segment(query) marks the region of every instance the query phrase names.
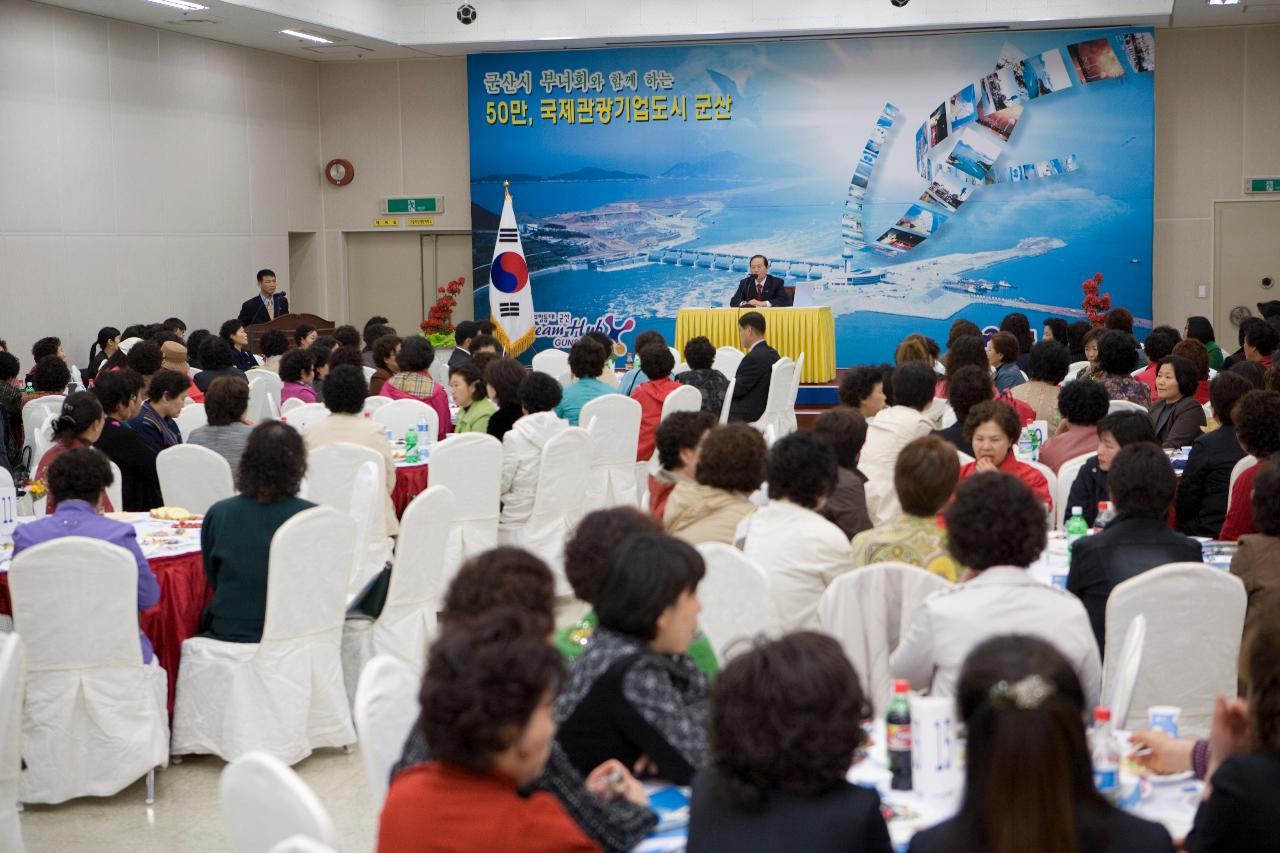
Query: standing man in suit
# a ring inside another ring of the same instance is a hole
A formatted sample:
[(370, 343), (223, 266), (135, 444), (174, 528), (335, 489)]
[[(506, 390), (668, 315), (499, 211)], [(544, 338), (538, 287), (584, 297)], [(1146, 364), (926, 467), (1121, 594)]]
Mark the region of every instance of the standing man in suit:
[(766, 321), (763, 315), (754, 310), (740, 316), (738, 320), (741, 344), (748, 352), (740, 363), (736, 373), (733, 395), (728, 418), (729, 422), (754, 422), (762, 416), (766, 408), (773, 364), (779, 360), (780, 354), (765, 342)]
[(476, 321), (464, 320), (455, 325), (455, 346), (448, 359), (448, 367), (451, 369), (471, 361), (471, 355), (469, 348), (471, 341), (480, 334), (480, 326)]
[(748, 306), (753, 307), (789, 307), (792, 303), (791, 298), (786, 292), (782, 279), (768, 274), (769, 261), (764, 255), (753, 255), (749, 263), (750, 275), (742, 279), (735, 294), (730, 301), (730, 307)]
[(275, 273), (269, 269), (262, 269), (257, 272), (257, 282), (260, 294), (244, 302), (237, 318), (246, 326), (270, 322), (280, 316), (290, 313), (287, 297), (283, 292), (276, 293), (277, 281)]

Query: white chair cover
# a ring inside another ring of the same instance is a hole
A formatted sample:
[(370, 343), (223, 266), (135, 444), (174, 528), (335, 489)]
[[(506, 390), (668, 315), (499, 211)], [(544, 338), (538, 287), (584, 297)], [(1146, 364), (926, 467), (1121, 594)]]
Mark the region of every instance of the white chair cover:
[(502, 459), (502, 444), (495, 438), (483, 433), (452, 434), (433, 449), (430, 459), (429, 484), (446, 486), (454, 496), (456, 503), (455, 515), (449, 533), (445, 556), (444, 587), (450, 582), (462, 562), (497, 545), (500, 502)]
[(962, 468), (966, 465), (975, 461), (975, 458), (965, 453), (961, 450), (957, 449), (957, 454), (959, 463)]
[(841, 575), (829, 585), (819, 601), (818, 618), (821, 629), (837, 638), (861, 678), (876, 712), (883, 713), (892, 697), (892, 681), (889, 670), (889, 658), (909, 628), (917, 610), (927, 596), (950, 585), (945, 579), (917, 566), (896, 562), (885, 562), (870, 565)]
[[(1060, 465), (1057, 478), (1057, 489), (1054, 500), (1054, 508), (1055, 528), (1062, 528), (1069, 517), (1072, 507), (1068, 506), (1070, 491), (1080, 472), (1088, 461), (1096, 453), (1088, 453), (1069, 459)], [(1082, 510), (1089, 509), (1082, 506)]]
[(771, 367), (771, 376), (765, 411), (761, 418), (752, 424), (768, 438), (770, 426), (772, 427), (774, 440), (790, 432), (790, 418), (795, 414), (790, 408), (791, 381), (795, 365), (790, 358), (783, 356)]
[(435, 442), (439, 427), (439, 416), (435, 409), (420, 400), (400, 399), (381, 406), (372, 412), (372, 419), (391, 430), (394, 438), (403, 440), (409, 431), (415, 430), (420, 423), (425, 422), (430, 442)]
[[(246, 378), (250, 383), (252, 397), (252, 385), (255, 380), (260, 380), (264, 383), (268, 398), (273, 401), (273, 407), (277, 418), (281, 405), (281, 395), (283, 382), (278, 373), (258, 368), (246, 371)], [(253, 400), (251, 399), (249, 412), (252, 413), (254, 406)]]
[(110, 461), (110, 465), (113, 477), (112, 482), (106, 489), (109, 501), (115, 511), (124, 511), (123, 500), (122, 471), (114, 461)]
[(190, 433), (200, 427), (207, 425), (207, 413), (203, 404), (188, 402), (175, 420), (184, 442), (189, 440)]
[(946, 429), (953, 425), (958, 421), (954, 409), (947, 400), (942, 407), (940, 424), (942, 429)]
[(324, 843), (304, 835), (298, 834), (290, 837), (279, 842), (270, 849), (270, 853), (339, 853), (336, 849)]
[[(279, 414), (279, 404), (278, 400), (281, 387), (274, 388), (276, 400), (273, 408), (271, 399), (273, 387), (266, 378), (259, 377), (249, 380), (249, 401), (245, 416), (249, 420), (256, 424), (264, 422), (274, 418), (273, 412)], [(280, 383), (279, 376), (267, 373), (271, 376), (275, 376), (275, 382)]]
[[(362, 368), (366, 384), (369, 383), (376, 372), (376, 368), (371, 366), (366, 365)], [(390, 398), (382, 398), (386, 400)]]
[(24, 433), (24, 447), (33, 447), (33, 464), (39, 462), (39, 457), (34, 457), (34, 449), (36, 445), (36, 432), (45, 425), (50, 415), (58, 416), (65, 399), (65, 395), (55, 395), (33, 399), (23, 406), (21, 414)]
[(392, 402), (391, 398), (375, 395), (366, 398), (363, 408), (363, 412), (371, 414), (384, 406)]
[(665, 420), (671, 413), (680, 411), (695, 412), (700, 410), (702, 401), (701, 391), (692, 385), (683, 385), (673, 391), (664, 399), (660, 419)]
[(1117, 675), (1110, 685), (1110, 693), (1105, 695), (1104, 704), (1109, 707), (1114, 720), (1123, 721), (1127, 719), (1140, 672), (1146, 633), (1146, 617), (1140, 613), (1134, 618), (1125, 634), (1124, 642), (1119, 652), (1119, 660), (1113, 668)]
[(679, 365), (683, 360), (683, 356), (681, 352), (674, 347), (668, 346), (668, 349), (672, 356), (674, 364)]
[(586, 403), (581, 409), (579, 423), (585, 426), (591, 438), (591, 475), (586, 504), (588, 511), (621, 505), (632, 506), (637, 505), (637, 483), (635, 475), (635, 458), (638, 441), (642, 410), (638, 402), (620, 394), (604, 394)]
[(743, 352), (736, 347), (722, 346), (717, 348), (712, 367), (731, 380), (735, 378), (737, 370), (744, 356)]
[(719, 424), (727, 424), (733, 397), (734, 390), (736, 386), (736, 377), (730, 377), (730, 381), (725, 393), (725, 396), (719, 416)]
[(308, 499), (315, 503), (330, 507), (348, 515), (356, 522), (355, 549), (348, 579), (349, 594), (355, 594), (384, 567), (392, 552), (392, 545), (386, 534), (386, 470), (384, 457), (369, 447), (346, 442), (338, 442), (309, 451), (306, 485)]
[(80, 796), (112, 796), (168, 760), (167, 676), (157, 663), (144, 664), (139, 639), (136, 589), (138, 569), (134, 556), (119, 546), (86, 537), (64, 537), (29, 548), (13, 559), (9, 574), (15, 629), (23, 638), (29, 655), (22, 752), (27, 765), (22, 777), (22, 802), (56, 804)]
[[(285, 401), (281, 405), (281, 411), (282, 415), (290, 412), (305, 405), (301, 399), (295, 397)], [(372, 399), (380, 399), (378, 398), (369, 398)], [(382, 399), (389, 399), (387, 398), (379, 398)]]
[(256, 644), (230, 643), (200, 636), (183, 642), (173, 726), (172, 754), (211, 753), (229, 760), (259, 749), (289, 764), (302, 760), (315, 748), (349, 745), (355, 738), (342, 679), (340, 651), (349, 567), (353, 557), (355, 525), (350, 517), (328, 507), (316, 507), (294, 515), (275, 532), (270, 549), (267, 603), (262, 641)]
[(796, 406), (798, 399), (798, 393), (801, 382), (803, 368), (805, 360), (805, 353), (801, 352), (796, 359), (792, 377), (789, 404), (789, 411), (785, 421), (789, 432), (795, 432), (798, 428), (798, 422), (796, 416)]
[(25, 850), (17, 807), (21, 774), (21, 755), (23, 712), (26, 684), (25, 650), (18, 633), (0, 633), (0, 850), (21, 853)]
[[(1247, 599), (1242, 582), (1234, 575), (1197, 563), (1175, 563), (1148, 570), (1114, 587), (1106, 607), (1106, 645), (1119, 644), (1136, 616), (1145, 615), (1147, 624), (1142, 667), (1132, 701), (1132, 714), (1144, 720), (1150, 705), (1176, 705), (1182, 709), (1179, 729), (1183, 736), (1205, 737), (1209, 729), (1216, 695), (1234, 696), (1237, 688), (1237, 663)], [(1107, 655), (1104, 668), (1103, 695), (1108, 695), (1118, 662), (1113, 655)], [(1125, 726), (1125, 719), (1112, 719), (1117, 728)]]
[(329, 416), (330, 412), (322, 403), (304, 403), (293, 407), (288, 406), (298, 398), (292, 398), (284, 404), (287, 408), (282, 410), (282, 420), (300, 432), (305, 432), (306, 427)]
[(455, 511), (455, 498), (446, 487), (436, 485), (416, 496), (403, 515), (385, 604), (377, 620), (348, 618), (344, 629), (342, 651), (345, 684), (349, 696), (354, 698), (359, 677), (366, 663), (376, 655), (390, 655), (404, 662), (414, 673), (421, 673), (424, 667), (426, 647), (436, 634), (437, 618), (445, 592), (444, 563), (448, 534)]
[(225, 457), (206, 447), (190, 444), (178, 444), (163, 450), (156, 458), (156, 467), (164, 502), (169, 506), (183, 507), (193, 514), (202, 515), (216, 502), (233, 496), (235, 492), (231, 468)]
[[(758, 635), (775, 637), (780, 629), (780, 621), (771, 592), (767, 573), (738, 549), (722, 543), (704, 543), (696, 547), (706, 563), (706, 572), (698, 588), (698, 596), (703, 608), (699, 621), (701, 630), (708, 638), (721, 662), (726, 661), (730, 650), (740, 640), (749, 640)], [(744, 642), (739, 648), (748, 648)]]
[(569, 533), (584, 514), (585, 500), (591, 469), (586, 462), (590, 457), (590, 438), (585, 429), (570, 427), (550, 439), (542, 450), (537, 489), (531, 516), (523, 526), (499, 528), (499, 543), (526, 549), (542, 559), (551, 568), (556, 579), (557, 595), (569, 595), (572, 591), (565, 578), (563, 566), (563, 546)]
[(1149, 409), (1136, 403), (1124, 400), (1111, 400), (1109, 406), (1108, 414), (1113, 414), (1119, 412), (1137, 412), (1147, 414)]
[(1090, 363), (1086, 360), (1073, 362), (1068, 366), (1067, 380), (1074, 379), (1079, 371), (1089, 367)]
[(1228, 512), (1230, 512), (1232, 502), (1231, 497), (1234, 492), (1234, 488), (1239, 477), (1247, 470), (1257, 464), (1257, 458), (1252, 455), (1246, 455), (1235, 464), (1229, 477), (1228, 508)]
[(232, 853), (269, 853), (280, 843), (298, 834), (332, 846), (336, 843), (336, 831), (329, 815), (317, 796), (296, 773), (270, 754), (254, 751), (237, 758), (223, 769), (219, 786), (223, 817)]
[[(32, 458), (33, 466), (38, 465), (45, 454), (54, 444), (53, 431), (54, 424), (59, 416), (58, 414), (49, 414), (35, 431)], [(34, 466), (31, 473), (34, 474)]]
[(420, 712), (419, 694), (421, 683), (420, 670), (408, 668), (402, 660), (386, 655), (378, 655), (368, 662), (361, 672), (356, 690), (353, 713), (356, 731), (361, 745), (361, 754), (374, 802), (374, 809), (380, 812), (388, 789), (391, 770), (401, 756), (406, 739)]
[(1040, 472), (1045, 477), (1050, 498), (1050, 511), (1056, 511), (1057, 501), (1058, 478), (1052, 469), (1042, 463), (1028, 459), (1023, 461)]
[[(534, 355), (531, 365), (533, 371), (545, 373), (553, 377), (563, 386), (569, 384), (572, 375), (568, 363), (568, 353), (562, 350), (550, 349), (538, 352)], [(679, 362), (679, 356), (675, 360)]]

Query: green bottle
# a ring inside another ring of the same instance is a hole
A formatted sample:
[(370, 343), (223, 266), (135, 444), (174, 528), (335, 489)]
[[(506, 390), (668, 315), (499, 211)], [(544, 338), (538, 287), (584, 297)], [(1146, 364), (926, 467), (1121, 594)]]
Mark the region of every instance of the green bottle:
[(411, 427), (406, 433), (404, 442), (405, 446), (405, 462), (411, 464), (415, 464), (419, 462), (418, 439), (416, 428)]
[(1069, 551), (1075, 541), (1086, 536), (1088, 532), (1088, 524), (1083, 515), (1083, 511), (1081, 507), (1077, 506), (1072, 508), (1072, 515), (1066, 525), (1066, 539)]

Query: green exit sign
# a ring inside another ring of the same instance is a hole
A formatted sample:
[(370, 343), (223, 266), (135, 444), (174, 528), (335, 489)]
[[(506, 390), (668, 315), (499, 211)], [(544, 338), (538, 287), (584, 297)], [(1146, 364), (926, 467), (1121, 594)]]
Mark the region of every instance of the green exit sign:
[(443, 196), (428, 196), (424, 197), (391, 197), (382, 199), (382, 212), (389, 214), (438, 213), (443, 212)]
[(1276, 178), (1251, 178), (1246, 181), (1246, 193), (1280, 193), (1280, 177)]

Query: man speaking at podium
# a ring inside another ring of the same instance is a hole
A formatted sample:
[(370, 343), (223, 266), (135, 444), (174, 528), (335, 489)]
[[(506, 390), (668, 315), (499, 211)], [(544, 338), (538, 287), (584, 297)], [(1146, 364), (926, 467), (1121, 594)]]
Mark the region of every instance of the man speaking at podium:
[(791, 299), (784, 288), (782, 279), (768, 274), (769, 261), (764, 255), (753, 255), (749, 262), (750, 275), (740, 281), (737, 291), (730, 301), (730, 307), (791, 307)]
[(260, 293), (243, 303), (237, 319), (246, 326), (267, 323), (282, 315), (290, 313), (288, 299), (284, 293), (276, 293), (277, 282), (275, 273), (269, 269), (262, 269), (256, 275)]

